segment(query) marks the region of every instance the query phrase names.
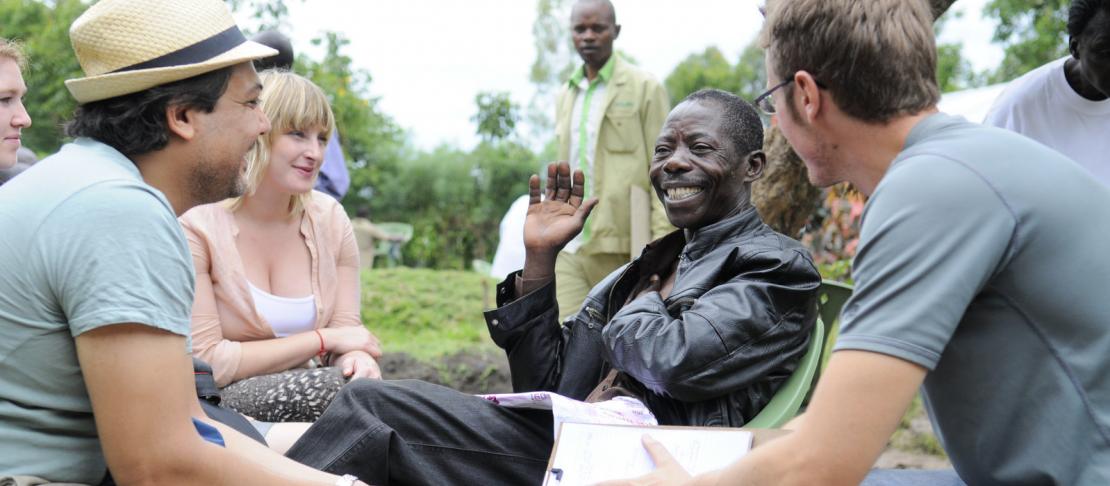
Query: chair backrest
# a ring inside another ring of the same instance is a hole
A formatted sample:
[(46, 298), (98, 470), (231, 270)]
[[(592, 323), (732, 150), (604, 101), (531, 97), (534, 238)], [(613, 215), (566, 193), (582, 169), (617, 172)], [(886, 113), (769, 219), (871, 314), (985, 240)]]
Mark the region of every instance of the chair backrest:
[(764, 408), (744, 426), (754, 428), (779, 428), (795, 416), (808, 395), (814, 378), (817, 373), (824, 344), (825, 327), (822, 320), (819, 316), (813, 328), (807, 349), (796, 369), (776, 393)]
[(838, 327), (840, 309), (851, 294), (852, 286), (825, 279), (820, 287), (818, 297), (818, 316), (806, 352), (795, 371), (775, 394), (765, 407), (744, 426), (752, 428), (779, 428), (794, 417), (809, 397), (820, 373), (827, 362)]
[(382, 223), (375, 223), (375, 226), (387, 234), (394, 236), (399, 236), (403, 237), (403, 241), (399, 243), (382, 240), (377, 241), (375, 248), (375, 255), (384, 255), (387, 259), (389, 266), (395, 266), (398, 262), (395, 261), (390, 251), (392, 245), (402, 245), (411, 239), (413, 235), (413, 228), (411, 224), (396, 222), (384, 222)]
[(820, 363), (819, 373), (824, 371), (839, 333), (839, 318), (844, 305), (851, 296), (853, 289), (851, 285), (831, 280), (823, 280), (819, 294), (818, 310), (820, 318), (826, 323), (827, 333)]

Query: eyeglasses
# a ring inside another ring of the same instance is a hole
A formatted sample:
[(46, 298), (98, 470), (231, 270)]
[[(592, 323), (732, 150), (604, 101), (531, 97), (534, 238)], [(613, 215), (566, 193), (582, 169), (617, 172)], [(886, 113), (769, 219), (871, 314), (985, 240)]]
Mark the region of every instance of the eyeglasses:
[[(753, 104), (765, 114), (769, 116), (776, 114), (776, 110), (774, 105), (772, 96), (773, 92), (789, 84), (794, 81), (794, 76), (790, 76), (785, 80), (774, 86), (753, 100)], [(818, 88), (825, 89), (825, 85), (819, 81), (814, 80)]]
[(773, 92), (794, 81), (792, 76), (772, 87), (762, 94), (757, 97), (752, 103), (766, 115), (774, 115), (776, 112), (772, 96)]

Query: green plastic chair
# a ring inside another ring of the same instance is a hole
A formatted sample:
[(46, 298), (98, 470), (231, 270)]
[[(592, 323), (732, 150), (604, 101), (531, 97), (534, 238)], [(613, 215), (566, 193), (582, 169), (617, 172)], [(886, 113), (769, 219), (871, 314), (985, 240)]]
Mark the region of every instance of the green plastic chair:
[(401, 262), (399, 257), (395, 257), (391, 251), (392, 245), (402, 245), (410, 240), (413, 235), (413, 229), (412, 225), (406, 223), (392, 222), (382, 222), (374, 225), (387, 234), (392, 235), (398, 235), (404, 237), (401, 242), (393, 242), (385, 240), (379, 240), (375, 247), (375, 256), (386, 256), (388, 267), (394, 267)]
[(852, 295), (853, 287), (847, 284), (830, 280), (823, 280), (819, 296), (819, 316), (826, 324), (827, 334), (820, 364), (818, 375), (824, 372), (839, 332), (839, 319), (843, 306)]
[(752, 428), (780, 428), (797, 415), (798, 411), (807, 400), (816, 381), (828, 358), (827, 354), (831, 349), (838, 326), (838, 317), (841, 308), (851, 293), (851, 287), (831, 280), (824, 280), (821, 286), (818, 297), (818, 318), (813, 329), (809, 345), (796, 370), (787, 380), (766, 406), (744, 426)]

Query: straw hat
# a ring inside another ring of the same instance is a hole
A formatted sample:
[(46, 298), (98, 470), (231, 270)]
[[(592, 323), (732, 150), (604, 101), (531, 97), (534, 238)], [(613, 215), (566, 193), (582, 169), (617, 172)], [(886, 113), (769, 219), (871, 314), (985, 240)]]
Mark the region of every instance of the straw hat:
[(276, 50), (247, 40), (239, 30), (223, 0), (102, 0), (91, 7), (74, 22), (70, 29), (71, 43), (86, 77), (67, 80), (65, 84), (78, 103), (82, 104), (142, 91), (152, 87), (188, 78), (236, 64), (277, 54)]

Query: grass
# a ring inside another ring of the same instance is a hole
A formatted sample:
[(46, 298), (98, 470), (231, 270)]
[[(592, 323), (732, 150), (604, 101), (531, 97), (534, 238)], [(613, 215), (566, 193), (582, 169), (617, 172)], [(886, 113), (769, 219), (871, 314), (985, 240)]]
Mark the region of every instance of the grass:
[(472, 272), (403, 268), (375, 269), (362, 272), (362, 317), (368, 328), (380, 338), (386, 352), (406, 352), (421, 360), (432, 360), (460, 350), (478, 347), (497, 348), (490, 340), (482, 314), (484, 297), (493, 306), (494, 279)]

